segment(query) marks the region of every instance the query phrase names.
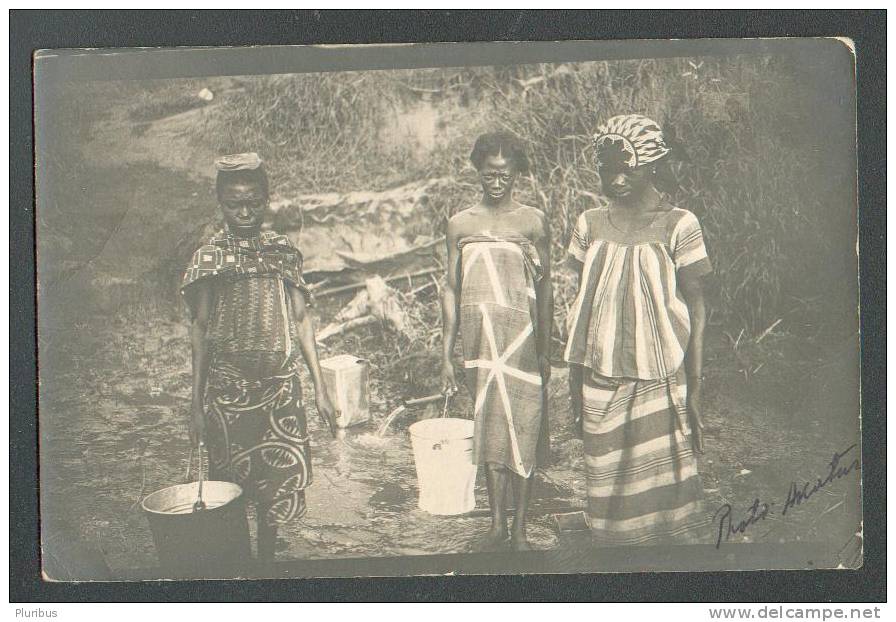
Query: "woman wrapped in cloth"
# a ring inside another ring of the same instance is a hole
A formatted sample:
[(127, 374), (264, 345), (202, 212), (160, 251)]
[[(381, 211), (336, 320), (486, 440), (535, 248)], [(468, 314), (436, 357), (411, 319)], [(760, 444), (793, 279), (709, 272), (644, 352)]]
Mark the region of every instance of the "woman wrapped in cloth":
[(587, 518), (595, 544), (620, 545), (699, 541), (710, 522), (702, 507), (702, 487), (693, 450), (703, 451), (701, 400), (703, 377), (703, 337), (706, 313), (701, 279), (712, 271), (697, 218), (691, 212), (669, 205), (654, 185), (670, 151), (656, 122), (637, 114), (611, 117), (594, 136), (599, 176), (609, 205), (585, 211), (579, 218), (568, 250), (579, 277), (579, 292), (571, 310), (565, 359), (570, 365), (570, 389), (573, 414), (582, 429), (587, 473)]
[(190, 309), (193, 370), (193, 395), (190, 431), (193, 443), (204, 442), (209, 450), (211, 478), (237, 482), (255, 504), (257, 520), (257, 550), (259, 559), (271, 560), (275, 553), (277, 526), (305, 515), (305, 488), (311, 483), (312, 475), (305, 415), (297, 370), (299, 354), (304, 358), (314, 383), (317, 411), (333, 432), (336, 415), (322, 380), (311, 321), (305, 310), (310, 297), (302, 279), (302, 255), (286, 236), (260, 229), (269, 203), (268, 179), (261, 159), (254, 153), (229, 155), (216, 160), (218, 201), (225, 227), (194, 253), (181, 288)]
[[(516, 550), (529, 550), (526, 535), (526, 517), (534, 471), (549, 459), (548, 419), (545, 392), (550, 373), (549, 352), (553, 308), (549, 254), (550, 234), (545, 216), (540, 210), (517, 203), (511, 194), (517, 177), (528, 169), (527, 159), (520, 141), (508, 133), (489, 133), (478, 137), (470, 158), (479, 174), (483, 192), (481, 202), (453, 216), (447, 225), (448, 269), (442, 303), (443, 323), (443, 387), (447, 392), (457, 389), (452, 358), (458, 326), (461, 334), (466, 383), (474, 400), (474, 462), (485, 467), (492, 526), (474, 547), (493, 551), (509, 544)], [(509, 479), (514, 493), (515, 511), (512, 528), (508, 539), (506, 495)]]

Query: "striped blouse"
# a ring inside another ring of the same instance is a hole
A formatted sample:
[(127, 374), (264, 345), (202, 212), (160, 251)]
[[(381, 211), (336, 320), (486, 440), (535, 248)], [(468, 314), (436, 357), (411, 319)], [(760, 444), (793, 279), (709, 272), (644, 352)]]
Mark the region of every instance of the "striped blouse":
[(600, 375), (617, 378), (660, 379), (674, 375), (683, 362), (690, 335), (690, 321), (687, 307), (677, 284), (677, 273), (685, 270), (700, 277), (712, 271), (697, 218), (687, 210), (672, 207), (666, 211), (660, 211), (649, 225), (636, 232), (625, 232), (612, 225), (607, 207), (587, 210), (579, 218), (569, 246), (570, 255), (584, 265), (578, 294), (569, 316), (569, 337), (565, 353), (566, 361), (588, 367)]

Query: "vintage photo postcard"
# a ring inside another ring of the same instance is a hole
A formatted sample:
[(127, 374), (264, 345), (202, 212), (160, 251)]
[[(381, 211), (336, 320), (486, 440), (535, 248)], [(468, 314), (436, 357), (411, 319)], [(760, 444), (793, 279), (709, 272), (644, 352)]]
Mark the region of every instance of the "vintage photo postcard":
[(849, 40), (812, 39), (433, 44), (384, 46), (43, 50), (34, 55), (41, 562), (46, 581), (261, 577), (299, 577), (857, 568), (863, 563), (859, 366), (855, 61)]

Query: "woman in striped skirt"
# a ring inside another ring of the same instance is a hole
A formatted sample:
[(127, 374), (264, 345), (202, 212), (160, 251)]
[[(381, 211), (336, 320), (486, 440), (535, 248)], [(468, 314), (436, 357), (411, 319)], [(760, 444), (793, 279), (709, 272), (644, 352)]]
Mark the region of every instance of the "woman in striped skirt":
[(571, 408), (583, 435), (587, 476), (587, 516), (595, 544), (620, 545), (696, 541), (710, 525), (701, 503), (702, 489), (693, 450), (702, 452), (701, 393), (703, 379), (702, 358), (705, 309), (701, 279), (711, 271), (699, 223), (692, 213), (668, 204), (654, 186), (657, 169), (669, 152), (657, 123), (640, 115), (616, 116), (600, 127), (594, 139), (602, 188), (609, 205), (589, 210), (580, 215), (568, 250), (579, 276), (579, 290), (569, 320), (569, 336), (565, 357), (570, 366)]

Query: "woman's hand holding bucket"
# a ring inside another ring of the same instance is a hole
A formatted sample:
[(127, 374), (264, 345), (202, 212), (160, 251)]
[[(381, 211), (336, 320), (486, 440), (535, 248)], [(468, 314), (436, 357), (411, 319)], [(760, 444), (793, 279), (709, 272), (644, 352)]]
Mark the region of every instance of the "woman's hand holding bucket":
[(440, 376), (442, 388), (442, 393), (445, 395), (454, 395), (458, 391), (454, 366), (453, 361), (447, 360), (443, 362)]

